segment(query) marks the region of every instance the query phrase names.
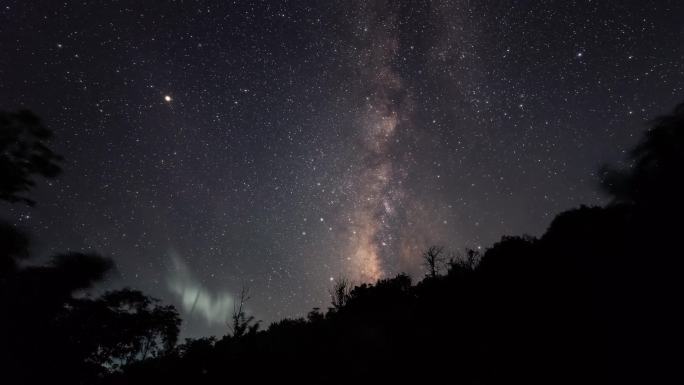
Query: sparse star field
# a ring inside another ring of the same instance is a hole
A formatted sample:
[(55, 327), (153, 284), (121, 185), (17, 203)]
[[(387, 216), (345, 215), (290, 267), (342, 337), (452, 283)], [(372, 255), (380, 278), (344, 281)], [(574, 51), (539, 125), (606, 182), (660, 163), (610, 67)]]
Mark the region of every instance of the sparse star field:
[(0, 13), (0, 109), (32, 109), (55, 131), (54, 149), (66, 158), (63, 175), (38, 186), (36, 208), (2, 204), (2, 216), (31, 231), (36, 255), (72, 250), (93, 250), (113, 258), (119, 267), (103, 288), (131, 286), (175, 305), (182, 311), (184, 335), (226, 334), (225, 322), (242, 287), (250, 287), (249, 311), (265, 323), (329, 305), (328, 290), (339, 276), (363, 283), (405, 272), (417, 278), (424, 275), (419, 254), (432, 243), (453, 249), (487, 247), (504, 234), (541, 234), (556, 213), (574, 206), (605, 203), (598, 189), (597, 171), (602, 164), (621, 161), (652, 118), (667, 112), (684, 99), (684, 3), (677, 1), (358, 1), (329, 2), (209, 1), (149, 2), (125, 1), (4, 1)]

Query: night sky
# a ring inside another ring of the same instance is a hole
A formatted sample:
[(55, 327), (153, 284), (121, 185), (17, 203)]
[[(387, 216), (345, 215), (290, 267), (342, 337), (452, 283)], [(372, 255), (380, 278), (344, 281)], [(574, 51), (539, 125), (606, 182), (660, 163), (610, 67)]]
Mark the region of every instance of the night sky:
[(684, 98), (684, 1), (581, 1), (366, 1), (214, 2), (209, 1), (0, 1), (0, 109), (32, 109), (55, 131), (54, 149), (66, 157), (63, 176), (41, 184), (33, 195), (38, 207), (1, 204), (1, 216), (31, 231), (36, 256), (72, 250), (96, 251), (113, 258), (119, 267), (102, 288), (131, 286), (179, 307), (184, 320), (184, 335), (226, 334), (225, 322), (242, 285), (250, 287), (249, 311), (266, 322), (304, 314), (314, 306), (327, 307), (332, 280), (345, 275), (358, 283), (406, 272), (419, 279), (423, 274), (419, 253), (432, 243), (455, 249), (487, 247), (504, 234), (541, 234), (559, 211), (584, 204), (603, 204), (606, 198), (599, 192), (597, 171), (602, 164), (618, 162), (638, 140), (649, 119), (669, 111)]

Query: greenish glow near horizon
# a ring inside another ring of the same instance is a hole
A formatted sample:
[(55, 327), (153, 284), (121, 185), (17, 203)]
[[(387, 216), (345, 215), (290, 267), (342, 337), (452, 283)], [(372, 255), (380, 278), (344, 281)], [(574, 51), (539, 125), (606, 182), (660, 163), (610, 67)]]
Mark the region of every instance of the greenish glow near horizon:
[(221, 324), (227, 322), (233, 309), (234, 300), (232, 295), (226, 291), (213, 292), (202, 285), (199, 282), (175, 250), (171, 250), (169, 253), (173, 266), (167, 280), (169, 290), (180, 299), (183, 311), (190, 316), (197, 316), (204, 319), (209, 324)]

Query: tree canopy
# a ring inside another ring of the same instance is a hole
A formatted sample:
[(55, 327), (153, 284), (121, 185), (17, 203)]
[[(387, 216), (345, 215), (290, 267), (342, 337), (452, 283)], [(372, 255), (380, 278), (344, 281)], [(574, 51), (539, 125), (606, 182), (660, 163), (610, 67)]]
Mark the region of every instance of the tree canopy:
[(63, 158), (52, 151), (48, 145), (53, 135), (51, 130), (44, 126), (40, 119), (30, 111), (24, 110), (16, 112), (6, 112), (0, 111), (0, 200), (12, 202), (22, 202), (32, 206), (36, 202), (23, 195), (36, 185), (35, 176), (50, 178), (57, 176), (61, 171), (60, 163)]

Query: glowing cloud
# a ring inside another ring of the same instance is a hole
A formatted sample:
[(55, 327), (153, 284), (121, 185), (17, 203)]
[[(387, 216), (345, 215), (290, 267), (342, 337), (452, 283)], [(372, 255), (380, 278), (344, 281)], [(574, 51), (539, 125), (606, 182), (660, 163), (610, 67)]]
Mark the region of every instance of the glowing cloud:
[(201, 285), (197, 280), (179, 255), (174, 249), (169, 252), (172, 263), (172, 269), (168, 277), (167, 282), (169, 290), (180, 299), (183, 310), (190, 316), (195, 315), (200, 317), (206, 320), (208, 324), (213, 324), (226, 323), (232, 313), (234, 301), (233, 296), (227, 292), (213, 292)]

